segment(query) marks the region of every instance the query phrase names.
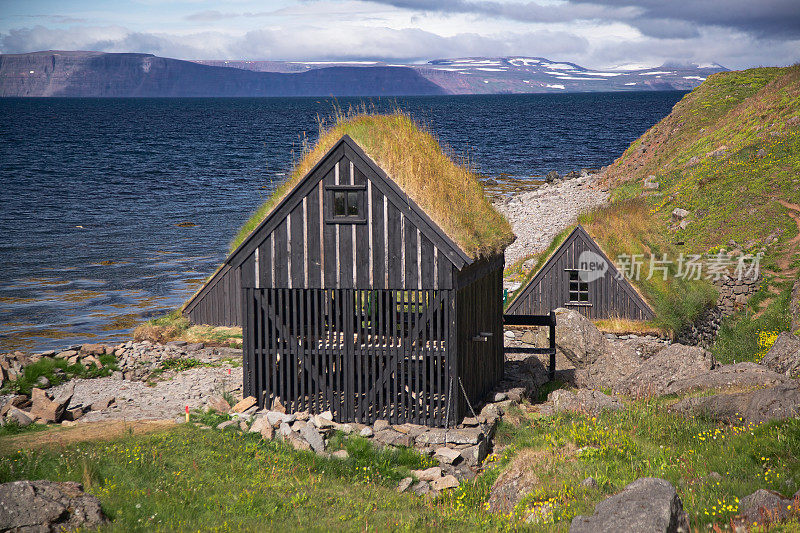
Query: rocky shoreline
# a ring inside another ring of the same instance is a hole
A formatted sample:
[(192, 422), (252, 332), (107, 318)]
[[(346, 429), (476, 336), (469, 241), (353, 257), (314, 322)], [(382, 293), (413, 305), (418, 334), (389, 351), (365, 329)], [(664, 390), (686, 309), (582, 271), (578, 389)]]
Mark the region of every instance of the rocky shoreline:
[(552, 173), (548, 175), (548, 181), (535, 190), (512, 195), (494, 204), (496, 209), (508, 219), (517, 238), (505, 251), (506, 266), (510, 266), (527, 256), (543, 252), (559, 233), (576, 222), (579, 215), (587, 210), (607, 204), (609, 200), (609, 190), (598, 186), (603, 174), (599, 171), (584, 169), (580, 172), (572, 172), (557, 178)]

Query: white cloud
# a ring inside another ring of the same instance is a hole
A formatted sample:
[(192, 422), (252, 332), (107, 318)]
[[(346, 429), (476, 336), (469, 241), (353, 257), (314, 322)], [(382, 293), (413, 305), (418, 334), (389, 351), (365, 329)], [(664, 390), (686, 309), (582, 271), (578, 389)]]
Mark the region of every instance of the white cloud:
[[(0, 52), (9, 53), (53, 49), (77, 49), (116, 52), (141, 52), (186, 59), (359, 60), (426, 61), (430, 59), (472, 56), (540, 56), (599, 69), (625, 64), (657, 66), (669, 62), (718, 63), (733, 68), (765, 64), (790, 64), (800, 59), (800, 38), (786, 38), (786, 30), (771, 36), (763, 32), (747, 31), (742, 16), (725, 16), (727, 26), (708, 24), (710, 10), (694, 6), (696, 23), (689, 14), (681, 17), (666, 7), (658, 8), (656, 0), (645, 0), (634, 7), (629, 0), (600, 0), (588, 3), (575, 0), (548, 3), (531, 1), (442, 0), (436, 3), (420, 0), (309, 0), (305, 1), (283, 0), (268, 5), (250, 0), (232, 0), (212, 3), (172, 1), (163, 6), (136, 0), (137, 10), (120, 13), (115, 19), (114, 12), (90, 13), (64, 9), (62, 13), (34, 19), (47, 25), (29, 26), (0, 21)], [(771, 20), (758, 7), (752, 7), (757, 27), (762, 28)], [(91, 24), (80, 20), (109, 21)], [(697, 0), (706, 6), (714, 0)]]

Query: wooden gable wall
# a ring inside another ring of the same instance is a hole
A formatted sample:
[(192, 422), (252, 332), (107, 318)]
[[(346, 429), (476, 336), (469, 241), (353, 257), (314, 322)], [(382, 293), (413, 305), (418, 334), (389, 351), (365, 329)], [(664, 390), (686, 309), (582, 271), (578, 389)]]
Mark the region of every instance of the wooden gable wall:
[[(636, 320), (648, 320), (654, 317), (653, 311), (636, 291), (627, 279), (620, 279), (619, 272), (611, 261), (582, 227), (578, 226), (567, 238), (505, 311), (509, 314), (546, 314), (553, 310), (561, 307), (574, 309), (591, 319), (602, 319), (615, 317)], [(605, 274), (602, 278), (589, 282), (589, 304), (570, 303), (568, 269), (578, 269), (578, 259), (583, 251), (591, 251), (605, 258), (609, 266)]]
[[(240, 260), (243, 286), (256, 288), (452, 289), (454, 272), (466, 263), (438, 227), (432, 225), (417, 206), (348, 143), (342, 143), (304, 180), (270, 216), (268, 222), (250, 243), (246, 255)], [(330, 187), (349, 186), (363, 197), (361, 208), (364, 219), (358, 223), (336, 223), (331, 221), (333, 196)]]

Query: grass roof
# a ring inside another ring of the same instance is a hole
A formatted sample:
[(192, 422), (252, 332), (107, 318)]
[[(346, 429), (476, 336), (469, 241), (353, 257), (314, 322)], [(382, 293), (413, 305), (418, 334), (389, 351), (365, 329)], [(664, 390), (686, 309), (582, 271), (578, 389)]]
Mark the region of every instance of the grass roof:
[(319, 140), (315, 146), (306, 148), (289, 176), (242, 227), (231, 244), (231, 251), (237, 247), (345, 134), (349, 135), (401, 188), (468, 255), (473, 258), (500, 253), (515, 239), (509, 222), (492, 207), (477, 176), (469, 167), (467, 162), (457, 161), (446, 154), (436, 137), (405, 113), (397, 111), (390, 114), (365, 114), (338, 115), (332, 125), (320, 124)]

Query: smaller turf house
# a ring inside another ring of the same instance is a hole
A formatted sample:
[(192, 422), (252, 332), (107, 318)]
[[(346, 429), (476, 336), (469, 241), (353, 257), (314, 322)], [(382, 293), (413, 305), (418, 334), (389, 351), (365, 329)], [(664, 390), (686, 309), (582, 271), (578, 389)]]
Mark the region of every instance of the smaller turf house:
[(517, 315), (546, 314), (557, 308), (572, 308), (592, 320), (615, 318), (634, 320), (652, 320), (655, 315), (651, 307), (628, 280), (622, 276), (614, 264), (582, 226), (578, 225), (544, 263), (528, 284), (519, 291), (506, 310), (506, 314)]
[(266, 408), (279, 401), (288, 411), (332, 412), (336, 421), (370, 423), (380, 419), (437, 426), (451, 425), (468, 413), (467, 397), (474, 406), (503, 376), (502, 281), (505, 247), (514, 239), (507, 222), (490, 205), (473, 173), (445, 156), (432, 136), (420, 130), (409, 117), (361, 115), (324, 132), (316, 148), (307, 154), (283, 188), (268, 204), (263, 217), (203, 288), (184, 308), (184, 314), (194, 322), (212, 323), (239, 320), (243, 329), (244, 391)]

